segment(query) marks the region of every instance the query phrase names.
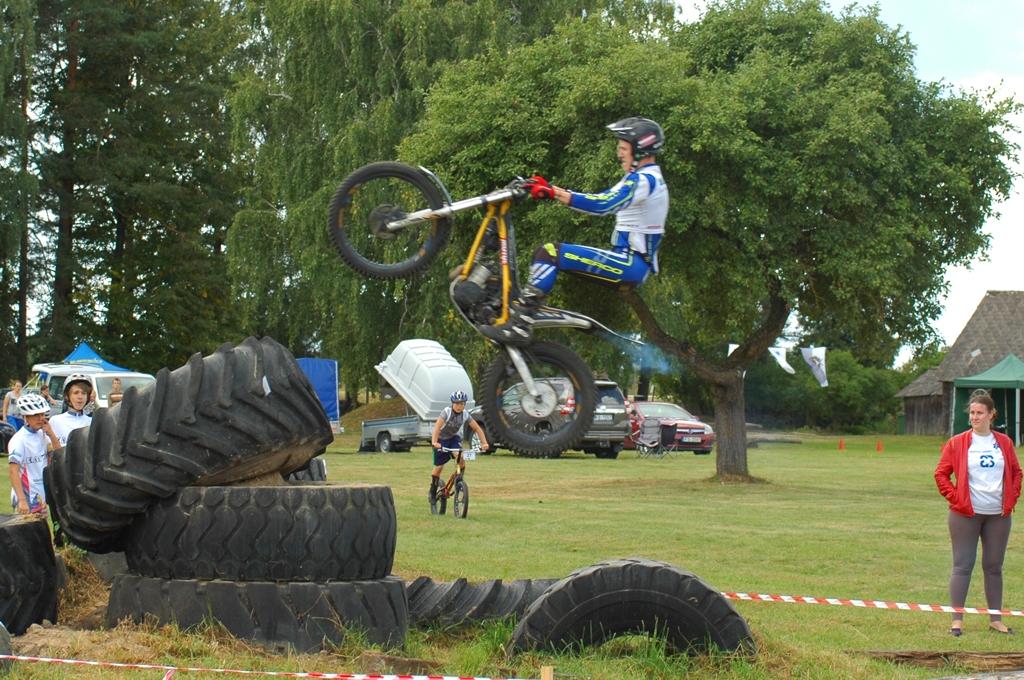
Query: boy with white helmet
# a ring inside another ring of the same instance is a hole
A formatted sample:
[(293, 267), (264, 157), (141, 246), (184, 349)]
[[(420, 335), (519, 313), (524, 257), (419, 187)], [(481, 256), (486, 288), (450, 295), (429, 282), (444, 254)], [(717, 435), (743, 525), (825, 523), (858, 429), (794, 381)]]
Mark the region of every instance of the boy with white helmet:
[(51, 408), (44, 398), (37, 394), (25, 394), (17, 399), (17, 406), (26, 424), (11, 439), (8, 445), (9, 459), (9, 472), (12, 490), (11, 494), (12, 506), (18, 513), (43, 512), (46, 508), (43, 472), (49, 461), (48, 444), (56, 450), (61, 444), (46, 418)]
[[(436, 421), (432, 432), (431, 443), (434, 449), (433, 457), (434, 469), (433, 467), (428, 499), (433, 499), (437, 491), (444, 465), (452, 458), (451, 454), (443, 449), (461, 449), (461, 433), (466, 423), (476, 432), (480, 440), (480, 446), (485, 451), (488, 447), (487, 439), (483, 429), (465, 409), (468, 396), (465, 391), (457, 390), (450, 395), (451, 406), (444, 409)], [(465, 470), (465, 460), (460, 460), (460, 469)]]
[(64, 385), (64, 401), (65, 411), (51, 419), (50, 423), (58, 439), (61, 446), (66, 446), (71, 432), (77, 429), (88, 427), (91, 423), (91, 417), (84, 412), (92, 389), (92, 384), (88, 376), (83, 373), (72, 373), (67, 376)]

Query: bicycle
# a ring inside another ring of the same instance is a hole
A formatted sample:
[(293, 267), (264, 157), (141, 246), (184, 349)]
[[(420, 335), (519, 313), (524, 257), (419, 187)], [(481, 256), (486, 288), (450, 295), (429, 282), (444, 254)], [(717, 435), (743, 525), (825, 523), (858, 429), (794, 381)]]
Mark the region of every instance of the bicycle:
[[(483, 207), (486, 211), (462, 265), (450, 274), (449, 297), (463, 319), (477, 331), (479, 326), (505, 323), (510, 317), (510, 303), (519, 293), (514, 230), (509, 214), (512, 204), (529, 197), (519, 177), (500, 190), (455, 202), (439, 179), (431, 171), (395, 162), (377, 162), (361, 167), (349, 175), (336, 191), (329, 208), (329, 229), (335, 249), (348, 266), (367, 277), (382, 279), (408, 278), (426, 269), (447, 243), (454, 214)], [(596, 389), (591, 369), (575, 352), (560, 344), (537, 340), (522, 348), (491, 341), (503, 351), (483, 370), (480, 393), (486, 430), (510, 449), (527, 456), (551, 457), (575, 445), (590, 425), (596, 403)], [(569, 328), (597, 334), (624, 347), (644, 344), (617, 334), (588, 316), (544, 305), (534, 316), (533, 329)]]
[(430, 500), (431, 515), (442, 515), (446, 514), (448, 498), (452, 498), (452, 508), (454, 518), (464, 519), (468, 515), (469, 497), (468, 485), (465, 481), (461, 465), (462, 460), (474, 460), (479, 452), (476, 448), (464, 451), (460, 448), (453, 448), (441, 447), (441, 450), (452, 454), (452, 460), (455, 464), (455, 470), (444, 485), (439, 484), (436, 493)]

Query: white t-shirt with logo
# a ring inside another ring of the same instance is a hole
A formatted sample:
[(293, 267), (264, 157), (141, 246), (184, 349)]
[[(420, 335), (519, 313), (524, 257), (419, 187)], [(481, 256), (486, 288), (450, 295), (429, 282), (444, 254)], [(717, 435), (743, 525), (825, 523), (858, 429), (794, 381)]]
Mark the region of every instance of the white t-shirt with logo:
[(51, 426), (61, 446), (66, 446), (71, 432), (77, 429), (89, 427), (91, 423), (91, 417), (88, 415), (69, 410), (50, 419)]
[(973, 434), (968, 452), (968, 481), (973, 509), (976, 514), (991, 515), (1001, 515), (1003, 511), (1002, 503), (1003, 497), (1003, 476), (1005, 463), (1003, 454), (993, 434), (984, 436)]
[[(27, 487), (26, 499), (31, 510), (41, 502), (45, 502), (45, 494), (43, 478), (43, 472), (48, 462), (47, 451), (48, 437), (43, 430), (32, 430), (26, 425), (20, 429), (11, 439), (8, 445), (9, 456), (8, 463), (19, 465), (19, 477), (24, 491)], [(17, 497), (13, 489), (11, 491), (12, 507), (17, 507)]]

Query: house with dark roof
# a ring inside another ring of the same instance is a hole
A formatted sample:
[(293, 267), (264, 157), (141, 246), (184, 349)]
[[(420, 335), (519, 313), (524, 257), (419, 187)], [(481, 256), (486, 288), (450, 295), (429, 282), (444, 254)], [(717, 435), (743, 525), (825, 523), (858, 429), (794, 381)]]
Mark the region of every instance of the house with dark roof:
[[(956, 387), (957, 380), (976, 376), (996, 366), (1010, 355), (1024, 359), (1024, 291), (988, 291), (961, 333), (949, 349), (940, 365), (927, 371), (896, 394), (903, 399), (905, 419), (904, 433), (948, 435), (967, 428), (964, 411), (969, 390), (966, 386)], [(1011, 437), (1019, 436), (1020, 388), (993, 386), (992, 394), (1000, 413), (996, 424), (1003, 426)], [(974, 385), (973, 381), (960, 380), (965, 385)]]

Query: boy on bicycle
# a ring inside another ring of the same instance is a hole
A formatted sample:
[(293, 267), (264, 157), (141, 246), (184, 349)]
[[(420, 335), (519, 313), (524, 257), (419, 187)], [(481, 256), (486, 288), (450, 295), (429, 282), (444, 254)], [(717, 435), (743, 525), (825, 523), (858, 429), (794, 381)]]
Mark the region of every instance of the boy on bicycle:
[[(481, 449), (486, 450), (488, 445), (484, 430), (465, 409), (468, 396), (464, 391), (458, 390), (450, 395), (451, 406), (444, 409), (436, 421), (432, 432), (431, 443), (434, 450), (432, 475), (428, 499), (432, 500), (435, 497), (444, 465), (452, 458), (451, 453), (442, 449), (461, 449), (461, 435), (464, 425), (468, 424), (479, 436)], [(465, 459), (460, 459), (459, 464), (461, 471), (465, 469)]]

